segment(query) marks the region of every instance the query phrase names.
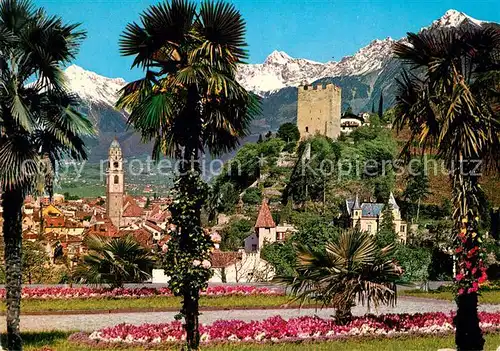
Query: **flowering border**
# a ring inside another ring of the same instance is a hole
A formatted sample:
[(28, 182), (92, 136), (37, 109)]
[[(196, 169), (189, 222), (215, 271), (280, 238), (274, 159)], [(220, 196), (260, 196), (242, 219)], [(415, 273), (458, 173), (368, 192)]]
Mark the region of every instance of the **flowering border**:
[[(162, 297), (168, 297), (173, 296), (172, 292), (167, 288), (150, 288), (146, 287), (140, 288), (124, 288), (112, 289), (84, 287), (71, 288), (59, 287), (47, 287), (43, 288), (22, 288), (22, 299), (40, 299), (44, 300), (55, 299), (102, 298), (136, 298), (153, 297), (157, 296)], [(285, 294), (284, 290), (280, 289), (240, 285), (234, 286), (217, 286), (209, 287), (200, 293), (201, 296), (215, 297), (230, 296), (252, 296), (256, 295), (275, 296), (281, 296)], [(5, 289), (0, 289), (0, 298), (5, 300)]]
[[(245, 322), (237, 320), (219, 320), (210, 325), (200, 325), (201, 342), (207, 344), (234, 343), (299, 342), (312, 342), (344, 339), (349, 338), (366, 338), (432, 335), (451, 334), (454, 330), (453, 322), (454, 313), (431, 312), (419, 314), (404, 314), (368, 315), (356, 318), (346, 326), (336, 325), (333, 319), (325, 319), (307, 316), (285, 320), (280, 316), (276, 316), (260, 321)], [(138, 345), (152, 347), (164, 344), (175, 344), (182, 343), (185, 339), (185, 334), (181, 322), (175, 321), (170, 323), (134, 325), (124, 324), (98, 330), (90, 334), (78, 333), (70, 336), (70, 340), (74, 342), (101, 346)], [(481, 327), (485, 332), (500, 331), (500, 312), (492, 313), (481, 312), (479, 315), (481, 320)]]

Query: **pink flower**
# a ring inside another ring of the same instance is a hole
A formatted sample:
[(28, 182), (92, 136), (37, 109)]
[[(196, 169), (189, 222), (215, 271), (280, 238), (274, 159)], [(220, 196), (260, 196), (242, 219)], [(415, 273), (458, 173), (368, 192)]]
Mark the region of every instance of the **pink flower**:
[(207, 260), (203, 260), (202, 263), (201, 262), (203, 268), (208, 269), (211, 267), (211, 262)]
[(193, 260), (193, 266), (196, 267), (200, 266), (201, 262), (200, 260)]
[(455, 278), (457, 280), (455, 281), (460, 281), (465, 277), (464, 274), (460, 273), (458, 274), (457, 274)]

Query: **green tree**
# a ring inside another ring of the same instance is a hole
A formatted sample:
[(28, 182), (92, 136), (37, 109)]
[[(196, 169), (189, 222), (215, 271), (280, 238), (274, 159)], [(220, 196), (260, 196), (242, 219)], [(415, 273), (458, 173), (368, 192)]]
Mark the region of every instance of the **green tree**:
[(277, 134), (277, 137), (280, 138), (286, 142), (296, 141), (300, 139), (300, 133), (296, 124), (288, 122), (283, 124), (279, 127)]
[(253, 188), (248, 188), (245, 192), (242, 198), (243, 202), (247, 204), (253, 205), (260, 204), (262, 200), (262, 192), (260, 188), (255, 187)]
[(340, 147), (330, 139), (323, 136), (315, 136), (300, 144), (298, 152), (299, 157), (295, 165), (291, 176), (283, 195), (283, 202), (287, 202), (290, 198), (294, 203), (303, 204), (307, 201), (323, 201), (326, 193), (328, 180), (331, 179), (336, 171), (336, 161), (340, 156)]
[(418, 223), (419, 219), (421, 201), (423, 200), (430, 194), (429, 185), (429, 179), (426, 173), (425, 168), (423, 162), (418, 162), (415, 166), (409, 167), (408, 171), (408, 175), (406, 178), (406, 187), (403, 195), (406, 201), (410, 202), (412, 204), (417, 206), (416, 213), (416, 220)]
[(383, 94), (381, 93), (380, 95), (378, 109), (378, 116), (380, 120), (382, 120), (384, 111), (383, 104)]
[(390, 203), (386, 203), (383, 208), (381, 214), (382, 219), (381, 220), (380, 226), (380, 230), (385, 230), (395, 232), (394, 216), (393, 212), (393, 208), (391, 204)]
[(79, 136), (92, 132), (91, 123), (77, 112), (78, 100), (65, 90), (65, 81), (62, 68), (73, 60), (85, 35), (83, 31), (78, 30), (78, 25), (64, 23), (60, 17), (50, 16), (41, 8), (36, 8), (30, 1), (14, 0), (5, 0), (0, 3), (0, 50), (2, 54), (0, 60), (0, 127), (2, 131), (0, 138), (0, 181), (2, 193), (3, 219), (3, 232), (5, 244), (7, 344), (8, 350), (22, 350), (22, 342), (19, 330), (19, 321), (22, 274), (22, 204), (27, 194), (43, 190), (45, 183), (48, 194), (52, 196), (52, 173), (56, 160), (66, 155), (79, 159), (86, 157), (83, 141)]
[(303, 302), (307, 299), (314, 299), (326, 307), (332, 307), (336, 309), (335, 319), (338, 324), (346, 324), (352, 320), (351, 309), (357, 300), (367, 305), (394, 304), (396, 300), (396, 287), (395, 282), (402, 272), (401, 268), (393, 262), (392, 257), (395, 247), (391, 246), (382, 249), (378, 248), (373, 237), (368, 233), (352, 230), (341, 233), (337, 240), (328, 243), (323, 251), (312, 250), (309, 246), (296, 245), (297, 266), (295, 274), (288, 276), (281, 276), (276, 279), (287, 285), (295, 299)]
[(249, 220), (243, 219), (237, 220), (231, 220), (227, 226), (221, 233), (221, 249), (225, 251), (236, 251), (244, 246), (244, 240), (252, 233), (253, 229), (253, 224)]
[(43, 278), (44, 273), (48, 270), (47, 266), (49, 263), (49, 258), (45, 250), (42, 245), (38, 242), (23, 242), (22, 261), (22, 269), (25, 275), (25, 279), (29, 285), (34, 282), (39, 284), (44, 283)]
[(398, 79), (399, 91), (397, 95), (395, 126), (399, 129), (409, 128), (410, 138), (404, 150), (407, 154), (417, 145), (425, 151), (431, 147), (445, 163), (450, 175), (450, 182), (452, 186), (455, 228), (458, 246), (456, 251), (458, 260), (457, 291), (457, 314), (455, 320), (457, 350), (482, 350), (484, 343), (477, 313), (478, 292), (479, 284), (486, 278), (484, 265), (485, 253), (481, 250), (482, 236), (478, 230), (480, 181), (480, 173), (474, 171), (478, 160), (497, 160), (489, 164), (499, 170), (498, 156), (500, 150), (499, 57), (494, 54), (500, 50), (499, 26), (495, 24), (484, 24), (480, 26), (471, 25), (466, 27), (451, 28), (441, 31), (422, 31), (417, 34), (409, 33), (406, 41), (394, 44), (394, 53), (407, 67)]
[(208, 195), (207, 187), (200, 177), (199, 156), (206, 151), (216, 155), (232, 150), (238, 145), (240, 139), (248, 134), (250, 122), (260, 109), (258, 99), (243, 88), (236, 80), (236, 68), (247, 58), (245, 37), (245, 23), (239, 12), (233, 6), (223, 2), (202, 2), (199, 8), (194, 2), (174, 0), (154, 5), (141, 14), (141, 22), (127, 25), (120, 42), (122, 55), (135, 57), (132, 66), (142, 68), (145, 73), (145, 77), (125, 86), (117, 105), (131, 111), (129, 121), (142, 135), (144, 140), (154, 140), (153, 154), (157, 159), (162, 155), (173, 156), (180, 160), (179, 174), (174, 186), (175, 201), (170, 208), (173, 223), (178, 230), (173, 232), (165, 258), (165, 272), (170, 278), (169, 286), (174, 294), (183, 298), (181, 313), (185, 320), (184, 326), (187, 334), (187, 349), (198, 349), (200, 340), (199, 328), (199, 292), (206, 287), (212, 272), (203, 265), (192, 264), (208, 259), (210, 250), (213, 245), (201, 225), (201, 212)]
[(144, 208), (147, 209), (151, 206), (150, 205), (151, 201), (149, 197), (147, 197), (146, 202)]
[(113, 288), (119, 288), (123, 287), (124, 283), (140, 283), (150, 278), (150, 273), (153, 267), (154, 262), (150, 252), (144, 248), (131, 236), (127, 236), (109, 239), (96, 236), (91, 236), (86, 239), (86, 245), (89, 251), (88, 254), (83, 257), (82, 261), (75, 270), (75, 276), (82, 281), (88, 284), (102, 285), (101, 284), (109, 285)]
[(405, 283), (416, 282), (420, 282), (425, 283), (429, 278), (429, 268), (432, 258), (432, 254), (429, 249), (421, 247), (412, 247), (405, 245), (398, 245), (397, 252), (396, 250), (395, 258), (402, 268), (404, 273), (401, 278)]

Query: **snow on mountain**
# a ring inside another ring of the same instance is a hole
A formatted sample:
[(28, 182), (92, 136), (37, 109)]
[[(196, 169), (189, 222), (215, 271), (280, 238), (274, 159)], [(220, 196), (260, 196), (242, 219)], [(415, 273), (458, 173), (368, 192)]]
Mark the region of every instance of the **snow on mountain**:
[(422, 29), (432, 29), (442, 27), (457, 27), (463, 24), (464, 21), (469, 22), (479, 25), (485, 22), (473, 18), (469, 16), (462, 12), (453, 9), (449, 9), (440, 19), (436, 20), (428, 27)]
[(124, 79), (120, 78), (108, 78), (86, 70), (76, 65), (70, 65), (65, 71), (69, 90), (77, 94), (82, 99), (87, 102), (99, 104), (103, 104), (114, 107), (119, 95), (118, 92), (126, 83)]
[[(300, 58), (294, 58), (282, 51), (273, 51), (262, 64), (250, 64), (242, 65), (238, 68), (237, 79), (246, 89), (262, 94), (279, 90), (283, 88), (312, 82), (325, 77), (357, 76), (379, 71), (391, 57), (391, 49), (395, 40), (388, 38), (382, 40), (375, 40), (370, 43), (351, 56), (347, 56), (338, 61), (333, 61), (322, 63)], [(101, 76), (93, 72), (87, 71), (80, 67), (73, 65), (66, 69), (70, 89), (79, 95), (85, 100), (96, 103), (103, 103), (113, 107), (118, 97), (118, 92), (126, 83), (123, 79), (119, 78), (112, 79)], [(479, 24), (483, 22), (470, 17), (463, 13), (455, 10), (448, 10), (444, 15), (429, 26), (421, 29), (433, 29), (442, 27), (461, 26), (464, 22)]]
[(283, 52), (275, 51), (267, 57), (263, 64), (250, 64), (240, 66), (238, 71), (237, 78), (244, 87), (257, 93), (261, 93), (273, 91), (292, 86), (297, 86), (304, 83), (310, 83), (320, 78), (329, 77), (360, 75), (381, 69), (383, 65), (391, 56), (391, 47), (394, 41), (391, 37), (383, 40), (375, 40), (352, 56), (347, 56), (338, 62), (332, 61), (325, 63), (320, 63), (305, 59), (296, 59)]
[[(293, 58), (283, 52), (275, 51), (261, 64), (249, 64), (240, 67), (237, 77), (241, 84), (247, 89), (258, 93), (272, 92), (286, 87), (297, 86), (305, 82), (310, 83), (318, 79), (328, 77), (351, 76), (362, 75), (381, 70), (392, 55), (392, 46), (395, 41), (391, 37), (383, 40), (375, 40), (351, 56), (347, 56), (338, 61), (332, 61), (325, 63), (320, 63), (307, 60)], [(430, 30), (438, 28), (456, 27), (466, 23), (473, 23), (479, 25), (485, 23), (456, 10), (450, 9), (440, 18), (427, 27), (421, 28)]]

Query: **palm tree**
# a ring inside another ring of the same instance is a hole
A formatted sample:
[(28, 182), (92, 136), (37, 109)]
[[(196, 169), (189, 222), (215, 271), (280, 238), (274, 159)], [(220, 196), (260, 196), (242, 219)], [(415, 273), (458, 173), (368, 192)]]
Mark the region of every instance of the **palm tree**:
[(457, 291), (456, 342), (458, 350), (482, 350), (484, 344), (477, 314), (478, 285), (486, 279), (484, 260), (485, 254), (481, 247), (482, 239), (478, 229), (480, 203), (478, 199), (481, 191), (479, 184), (481, 172), (489, 166), (499, 171), (500, 133), (500, 26), (491, 24), (470, 25), (434, 31), (425, 30), (417, 34), (409, 33), (406, 41), (394, 44), (394, 54), (407, 66), (398, 81), (399, 91), (397, 99), (395, 125), (399, 130), (408, 127), (412, 135), (404, 151), (408, 155), (415, 142), (419, 145), (423, 153), (431, 149), (443, 160), (449, 172), (452, 186), (452, 197), (458, 258)]
[(199, 290), (205, 288), (210, 274), (199, 267), (191, 267), (191, 262), (209, 258), (209, 251), (212, 243), (201, 227), (200, 215), (207, 196), (206, 184), (200, 178), (199, 157), (206, 151), (215, 155), (234, 149), (247, 133), (251, 119), (259, 112), (259, 102), (236, 81), (236, 67), (248, 57), (244, 48), (245, 23), (239, 12), (231, 5), (221, 2), (205, 1), (198, 8), (193, 1), (173, 0), (152, 6), (141, 15), (140, 24), (134, 22), (127, 26), (120, 41), (121, 51), (124, 56), (134, 56), (132, 67), (140, 67), (145, 73), (145, 77), (125, 86), (117, 105), (130, 111), (129, 123), (140, 131), (145, 141), (154, 140), (153, 157), (158, 158), (165, 156), (175, 156), (180, 162), (178, 179), (175, 184), (176, 200), (170, 209), (172, 213), (172, 222), (177, 228), (170, 241), (165, 265), (167, 273), (174, 268), (169, 285), (174, 293), (184, 298), (181, 313), (185, 316), (188, 348), (197, 350), (199, 343), (198, 320)]
[(307, 299), (315, 300), (325, 306), (330, 306), (336, 309), (335, 319), (338, 324), (347, 324), (352, 318), (351, 308), (355, 305), (356, 300), (369, 307), (373, 304), (376, 308), (380, 304), (394, 304), (396, 300), (396, 287), (395, 282), (400, 276), (403, 270), (392, 259), (396, 246), (391, 245), (381, 249), (376, 245), (375, 237), (367, 233), (355, 229), (343, 232), (333, 241), (326, 244), (324, 251), (318, 251), (302, 245), (296, 245), (297, 263), (295, 269), (296, 273), (291, 276), (277, 277), (276, 281), (287, 285), (291, 290), (293, 296), (302, 303)]
[(22, 343), (19, 330), (19, 322), (21, 291), (22, 206), (25, 195), (37, 189), (36, 182), (46, 182), (47, 190), (52, 195), (51, 171), (56, 161), (65, 155), (80, 159), (86, 157), (83, 141), (79, 136), (92, 131), (90, 122), (75, 110), (79, 100), (65, 91), (62, 66), (74, 58), (85, 33), (78, 30), (78, 24), (64, 24), (60, 18), (48, 16), (43, 9), (36, 9), (29, 1), (19, 0), (5, 0), (0, 3), (0, 180), (4, 213), (3, 233), (5, 244), (7, 324), (8, 350), (22, 350)]
[(83, 282), (96, 285), (107, 284), (114, 288), (121, 288), (127, 282), (132, 282), (137, 283), (142, 282), (150, 278), (150, 272), (154, 265), (154, 261), (150, 252), (139, 244), (132, 236), (126, 236), (112, 239), (95, 236), (91, 236), (86, 239), (86, 246), (88, 247), (89, 253), (83, 257), (82, 261), (77, 267), (74, 274), (77, 279), (81, 279)]

